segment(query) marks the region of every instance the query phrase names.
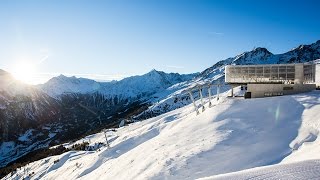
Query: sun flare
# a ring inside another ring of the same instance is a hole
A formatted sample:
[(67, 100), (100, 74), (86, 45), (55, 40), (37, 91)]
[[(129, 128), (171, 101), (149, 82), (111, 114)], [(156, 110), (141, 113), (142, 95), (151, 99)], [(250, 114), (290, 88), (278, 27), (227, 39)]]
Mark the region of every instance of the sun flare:
[(19, 62), (21, 63), (17, 63), (14, 68), (12, 74), (13, 75), (15, 79), (19, 80), (25, 83), (32, 84), (34, 80), (35, 68), (32, 63), (28, 62)]

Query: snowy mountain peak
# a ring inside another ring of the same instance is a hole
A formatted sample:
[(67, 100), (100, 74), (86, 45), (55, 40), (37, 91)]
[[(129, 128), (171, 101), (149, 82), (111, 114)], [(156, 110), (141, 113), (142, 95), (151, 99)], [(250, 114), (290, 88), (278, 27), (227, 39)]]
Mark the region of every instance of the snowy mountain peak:
[(297, 51), (301, 50), (306, 46), (304, 45), (300, 45), (296, 47), (291, 49), (290, 51)]
[(315, 60), (320, 58), (320, 40), (312, 44), (308, 45), (301, 45), (285, 53), (281, 54), (274, 54), (270, 52), (265, 48), (259, 47), (247, 52), (242, 53), (234, 57), (231, 57), (227, 59), (219, 61), (217, 63), (201, 72), (197, 77), (198, 80), (210, 78), (213, 80), (223, 77), (224, 67), (227, 65), (237, 65), (260, 64), (268, 64), (291, 63), (301, 63)]
[(20, 86), (24, 86), (24, 84), (20, 82), (19, 82), (9, 73), (1, 69), (0, 70), (0, 89), (1, 91), (5, 91), (9, 92), (12, 90), (9, 90), (11, 86), (14, 87)]
[(146, 74), (144, 75), (159, 75), (161, 73), (165, 73), (163, 72), (155, 70), (157, 69), (153, 69)]
[(0, 81), (2, 80), (3, 81), (16, 81), (14, 77), (8, 72), (4, 70), (0, 69), (0, 78), (1, 76)]
[(155, 73), (160, 72), (155, 69), (153, 69), (148, 73), (154, 73), (157, 72)]
[(297, 48), (299, 49), (303, 49), (304, 47), (304, 45), (301, 45)]
[(1, 69), (0, 70), (0, 76), (7, 75), (9, 75), (9, 73)]
[(54, 77), (48, 81), (52, 80), (61, 81), (71, 81), (72, 79), (72, 81), (81, 79), (85, 79), (83, 78), (78, 78), (74, 76), (68, 77), (62, 74), (58, 75), (60, 76)]
[(158, 91), (165, 89), (174, 84), (189, 80), (193, 78), (197, 74), (182, 75), (175, 73), (167, 73), (153, 69), (151, 71), (143, 75), (134, 76), (125, 78), (119, 81), (105, 82), (97, 82), (93, 80), (82, 78), (71, 77), (67, 77), (63, 75), (58, 76), (51, 79), (46, 83), (38, 86), (41, 90), (53, 97), (57, 97), (62, 94), (67, 93), (80, 93), (82, 94), (98, 92), (98, 93), (106, 95), (109, 97), (136, 98), (142, 94), (146, 95), (149, 94), (149, 95)]
[(89, 83), (96, 83), (96, 81), (90, 79), (82, 78), (78, 78), (74, 76), (68, 77), (64, 75), (60, 74), (62, 75), (60, 75), (56, 77), (51, 78), (47, 83), (54, 82), (59, 82), (61, 83), (66, 82), (75, 84), (84, 83), (82, 82)]
[(316, 41), (316, 42), (309, 45), (306, 45), (302, 44), (290, 50), (289, 52), (303, 51), (307, 51), (311, 49), (318, 49), (319, 51), (320, 47), (320, 40)]
[(61, 74), (58, 76), (56, 77), (58, 78), (62, 78), (60, 79), (64, 78), (67, 78), (65, 75)]
[(61, 74), (61, 75), (51, 78), (47, 83), (40, 85), (38, 85), (39, 88), (48, 94), (53, 97), (56, 97), (61, 94), (66, 93), (85, 93), (92, 92), (97, 90), (101, 87), (100, 83), (93, 80), (88, 79), (84, 78), (78, 78), (74, 76), (70, 77), (65, 76)]
[(263, 47), (256, 47), (258, 48), (254, 48), (252, 52), (255, 53), (259, 53), (272, 54), (269, 50)]
[(243, 53), (235, 57), (234, 61), (233, 59), (233, 64), (253, 64), (258, 62), (256, 61), (265, 61), (269, 56), (274, 55), (265, 48), (259, 47), (258, 48), (254, 48), (252, 51), (246, 52)]

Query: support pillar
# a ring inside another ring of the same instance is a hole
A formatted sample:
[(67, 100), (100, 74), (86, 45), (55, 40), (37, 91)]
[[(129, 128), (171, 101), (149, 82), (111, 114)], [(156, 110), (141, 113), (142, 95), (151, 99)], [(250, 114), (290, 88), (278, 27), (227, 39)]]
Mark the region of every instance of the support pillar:
[(203, 98), (202, 92), (202, 88), (199, 88), (199, 92), (201, 100), (202, 110), (203, 113), (205, 110)]
[(217, 101), (219, 101), (220, 87), (220, 85), (217, 85)]
[(197, 116), (199, 113), (199, 112), (194, 99), (191, 91), (188, 91), (191, 101), (192, 100)]
[(211, 92), (211, 85), (208, 86), (209, 102), (209, 107), (213, 106), (212, 105), (211, 101), (212, 97)]
[(107, 148), (111, 148), (110, 147), (107, 137), (106, 130), (104, 130), (104, 135), (106, 140), (107, 146)]
[(233, 86), (231, 84), (231, 97), (234, 97)]

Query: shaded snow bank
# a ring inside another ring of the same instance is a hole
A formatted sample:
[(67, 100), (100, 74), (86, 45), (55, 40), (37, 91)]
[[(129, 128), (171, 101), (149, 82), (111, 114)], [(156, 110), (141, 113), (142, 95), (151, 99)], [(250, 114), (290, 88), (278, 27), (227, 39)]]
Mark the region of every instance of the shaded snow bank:
[(294, 150), (292, 154), (284, 159), (282, 163), (286, 163), (306, 160), (313, 159), (320, 159), (320, 139), (318, 138), (320, 130), (320, 93), (319, 91), (315, 91), (307, 94), (309, 96), (301, 95), (295, 95), (296, 99), (305, 107), (305, 109), (302, 115), (302, 123), (299, 132), (298, 136), (292, 141), (290, 145)]
[(257, 180), (266, 179), (270, 180), (289, 179), (287, 180), (293, 179), (297, 180), (298, 179), (309, 179), (307, 180), (315, 179), (319, 179), (320, 175), (320, 160), (307, 160), (309, 161), (304, 161), (287, 164), (280, 164), (269, 166), (255, 168), (241, 171), (232, 173), (219, 175), (211, 177), (202, 178), (198, 180), (249, 180), (247, 179), (253, 180)]

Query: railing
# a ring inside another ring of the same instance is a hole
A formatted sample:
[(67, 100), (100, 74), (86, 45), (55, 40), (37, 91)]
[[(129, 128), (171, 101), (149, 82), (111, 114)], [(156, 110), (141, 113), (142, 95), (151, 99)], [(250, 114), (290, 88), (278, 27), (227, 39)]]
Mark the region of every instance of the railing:
[(221, 86), (224, 86), (224, 84), (215, 84), (207, 83), (205, 84), (197, 85), (188, 89), (187, 89), (181, 93), (188, 93), (193, 104), (197, 115), (200, 114), (198, 107), (195, 101), (195, 99), (193, 95), (194, 92), (197, 91), (199, 92), (199, 95), (201, 104), (200, 109), (201, 107), (203, 113), (205, 110), (205, 104), (203, 98), (203, 89), (207, 88), (208, 89), (209, 105), (209, 109), (212, 105), (212, 88), (213, 86), (217, 86), (217, 92), (216, 97), (217, 101), (219, 100), (220, 90)]

